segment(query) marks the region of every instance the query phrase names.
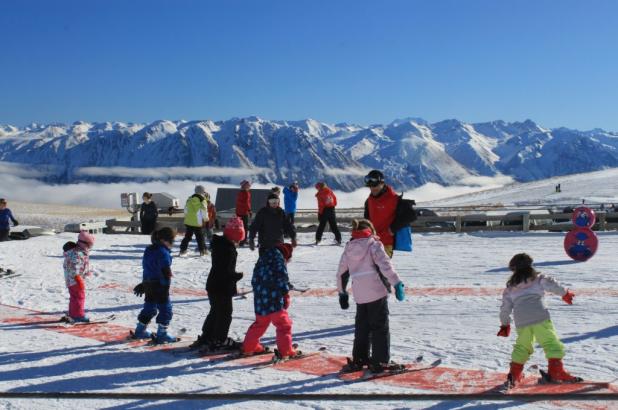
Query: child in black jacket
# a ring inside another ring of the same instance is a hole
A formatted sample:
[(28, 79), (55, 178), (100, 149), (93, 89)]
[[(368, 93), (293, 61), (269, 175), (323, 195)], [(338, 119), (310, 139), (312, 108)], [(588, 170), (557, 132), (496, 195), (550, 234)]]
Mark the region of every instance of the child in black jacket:
[(206, 287), (211, 308), (209, 313), (204, 322), (202, 329), (202, 333), (191, 346), (192, 348), (211, 351), (220, 350), (236, 349), (240, 348), (240, 343), (228, 337), (229, 328), (232, 320), (233, 304), (233, 296), (237, 294), (236, 284), (243, 276), (243, 272), (236, 272), (237, 248), (246, 235), (241, 218), (236, 217), (229, 220), (224, 229), (223, 236), (213, 235), (211, 243), (212, 266), (207, 280)]

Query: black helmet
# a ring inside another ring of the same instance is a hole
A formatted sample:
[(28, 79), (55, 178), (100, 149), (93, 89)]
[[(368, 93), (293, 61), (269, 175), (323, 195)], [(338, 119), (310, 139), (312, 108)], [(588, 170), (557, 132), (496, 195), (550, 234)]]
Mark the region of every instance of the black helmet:
[(384, 175), (381, 171), (377, 170), (372, 170), (365, 176), (364, 181), (366, 186), (370, 187), (374, 187), (384, 182)]

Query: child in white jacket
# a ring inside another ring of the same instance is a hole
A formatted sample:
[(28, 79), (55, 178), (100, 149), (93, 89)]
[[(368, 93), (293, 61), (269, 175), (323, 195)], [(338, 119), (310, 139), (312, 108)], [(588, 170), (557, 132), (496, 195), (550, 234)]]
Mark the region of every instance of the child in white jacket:
[(539, 273), (534, 269), (532, 257), (524, 253), (514, 255), (509, 264), (509, 268), (513, 272), (503, 293), (500, 314), (501, 326), (497, 336), (508, 337), (510, 333), (511, 312), (513, 312), (514, 320), (518, 336), (513, 349), (509, 375), (506, 382), (512, 387), (522, 380), (523, 366), (533, 351), (533, 344), (535, 340), (543, 347), (548, 361), (548, 373), (551, 380), (558, 382), (574, 382), (582, 380), (573, 376), (564, 370), (562, 360), (564, 356), (564, 346), (559, 340), (550, 318), (549, 312), (544, 302), (544, 295), (546, 291), (562, 297), (567, 304), (571, 304), (574, 294), (563, 287), (552, 278)]
[(364, 365), (368, 365), (370, 372), (377, 373), (393, 367), (390, 358), (389, 312), (387, 300), (390, 289), (390, 284), (394, 284), (397, 300), (404, 301), (404, 287), (393, 267), (390, 259), (379, 239), (375, 234), (375, 229), (370, 221), (363, 219), (353, 221), (352, 240), (346, 244), (344, 251), (341, 257), (337, 274), (337, 286), (342, 309), (349, 308), (348, 295), (346, 290), (348, 278), (352, 278), (352, 289), (357, 308), (355, 320), (355, 333), (352, 359), (343, 370), (348, 371), (361, 370)]

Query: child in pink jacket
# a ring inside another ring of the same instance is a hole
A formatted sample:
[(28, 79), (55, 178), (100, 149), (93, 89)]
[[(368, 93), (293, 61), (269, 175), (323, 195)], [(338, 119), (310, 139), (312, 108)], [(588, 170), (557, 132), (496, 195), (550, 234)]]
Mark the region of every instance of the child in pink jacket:
[[(355, 331), (353, 353), (352, 359), (344, 369), (349, 371), (360, 370), (367, 364), (370, 371), (377, 374), (396, 365), (390, 361), (390, 338), (388, 317), (389, 313), (387, 300), (390, 289), (390, 284), (395, 284), (396, 298), (400, 301), (404, 301), (404, 287), (393, 267), (390, 259), (379, 239), (375, 234), (375, 229), (370, 221), (362, 219), (353, 221), (352, 240), (347, 243), (341, 258), (337, 274), (337, 286), (342, 309), (349, 308), (348, 295), (346, 290), (348, 278), (352, 278), (352, 289), (357, 308), (355, 320)], [(371, 358), (369, 353), (371, 348)]]
[(85, 316), (85, 277), (91, 275), (89, 260), (89, 252), (93, 245), (95, 240), (94, 236), (86, 231), (81, 231), (78, 236), (77, 243), (69, 242), (65, 244), (64, 253), (64, 273), (66, 285), (69, 291), (70, 296), (69, 309), (69, 321), (85, 322), (89, 322), (89, 318)]

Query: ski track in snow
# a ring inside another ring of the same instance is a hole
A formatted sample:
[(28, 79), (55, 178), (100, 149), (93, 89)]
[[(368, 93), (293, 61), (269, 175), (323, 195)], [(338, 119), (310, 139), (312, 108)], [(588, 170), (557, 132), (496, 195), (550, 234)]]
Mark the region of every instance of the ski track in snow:
[[(479, 233), (471, 234), (414, 234), (414, 253), (395, 252), (394, 264), (407, 288), (407, 300), (400, 303), (390, 298), (391, 354), (395, 361), (410, 363), (421, 353), (426, 364), (442, 358), (441, 368), (506, 374), (514, 338), (496, 338), (501, 290), (509, 275), (504, 267), (513, 254), (524, 251), (532, 255), (540, 271), (554, 276), (577, 294), (574, 306), (565, 305), (558, 296), (546, 296), (555, 326), (567, 348), (566, 369), (588, 380), (613, 381), (618, 371), (618, 301), (618, 269), (615, 265), (616, 233), (601, 233), (598, 253), (587, 263), (572, 263), (564, 253), (561, 233)], [(0, 320), (0, 391), (116, 391), (129, 392), (386, 393), (422, 393), (428, 390), (385, 382), (345, 383), (338, 379), (267, 367), (258, 370), (238, 362), (211, 363), (200, 358), (174, 355), (125, 343), (107, 343), (35, 326), (4, 322)], [(292, 292), (291, 314), (295, 341), (308, 353), (326, 345), (330, 356), (351, 356), (355, 308), (341, 311), (334, 290), (336, 269), (343, 247), (328, 246), (332, 234), (326, 232), (323, 246), (309, 246), (314, 234), (301, 234), (289, 268), (291, 280), (298, 288), (312, 288), (305, 293)], [(62, 272), (62, 244), (76, 235), (67, 233), (0, 244), (0, 265), (23, 275), (12, 279), (1, 279), (0, 304), (61, 315), (67, 309), (68, 299)], [(98, 235), (90, 261), (96, 274), (87, 281), (86, 310), (93, 319), (115, 313), (117, 317), (107, 328), (132, 329), (143, 301), (130, 291), (141, 279), (141, 257), (149, 237), (128, 235)], [(299, 402), (295, 403), (162, 401), (120, 400), (0, 400), (0, 407), (29, 409), (78, 407), (116, 409), (146, 409), (219, 407), (226, 408), (286, 408), (353, 409), (368, 403), (348, 402)], [(211, 259), (207, 258), (173, 258), (174, 315), (170, 331), (187, 328), (186, 339), (196, 337), (209, 308), (204, 286)], [(478, 408), (590, 408), (591, 403), (579, 402), (524, 403), (452, 402), (371, 402), (371, 408), (429, 408), (433, 409)], [(236, 300), (230, 336), (242, 337), (254, 318), (252, 295)], [(240, 248), (237, 269), (246, 273), (238, 287), (250, 289), (251, 272), (258, 253)], [(535, 364), (547, 366), (542, 351), (538, 346), (525, 368)], [(263, 341), (274, 346), (274, 329), (269, 329)], [(616, 408), (610, 403), (595, 403), (594, 408)]]

